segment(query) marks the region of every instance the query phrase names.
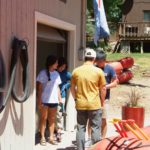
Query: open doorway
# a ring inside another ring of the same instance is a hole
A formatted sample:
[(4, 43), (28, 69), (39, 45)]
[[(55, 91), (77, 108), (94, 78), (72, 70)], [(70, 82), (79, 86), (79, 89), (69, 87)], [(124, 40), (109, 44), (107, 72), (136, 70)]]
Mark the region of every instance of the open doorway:
[(143, 49), (144, 53), (149, 53), (150, 51), (150, 41), (144, 41), (143, 44)]
[(36, 69), (37, 67), (36, 76), (38, 72), (45, 67), (45, 62), (48, 55), (54, 55), (58, 57), (63, 57), (67, 58), (67, 31), (62, 30), (58, 29), (48, 26), (40, 24), (38, 24), (37, 27), (37, 61), (36, 65), (37, 63)]
[[(44, 14), (39, 12), (35, 12), (35, 53), (34, 57), (35, 59), (34, 63), (35, 69), (34, 68), (35, 76), (34, 74), (35, 82), (35, 88), (36, 86), (36, 75), (44, 66), (45, 61), (41, 61), (47, 56), (46, 53), (51, 54), (56, 54), (59, 56), (66, 56), (68, 63), (68, 71), (70, 71), (74, 69), (76, 60), (76, 43), (77, 45), (76, 38), (76, 25), (70, 23)], [(67, 103), (68, 108), (66, 108), (67, 113), (66, 124), (66, 129), (67, 131), (71, 131), (73, 130), (76, 123), (75, 119), (76, 113), (75, 109), (71, 109), (69, 108), (75, 107), (73, 99), (70, 93), (68, 95), (68, 105)], [(43, 37), (43, 32), (42, 33), (41, 31), (42, 35), (39, 35), (41, 30), (47, 30), (48, 28), (49, 32), (51, 29), (51, 37), (53, 33), (53, 37), (51, 39), (47, 32), (44, 35), (49, 37), (50, 38), (47, 38)], [(35, 123), (37, 124), (37, 118), (38, 114), (36, 112), (35, 119)], [(37, 125), (36, 124), (35, 126), (35, 134), (37, 133), (38, 129)], [(49, 48), (44, 50), (42, 45), (43, 45), (47, 47)], [(40, 144), (36, 144), (36, 149), (38, 146), (40, 150)], [(59, 36), (55, 36), (58, 34), (59, 32)], [(40, 26), (44, 26), (45, 27), (40, 27)], [(35, 95), (35, 99), (36, 101), (36, 97)], [(56, 38), (54, 38), (54, 37), (58, 37)]]
[[(36, 63), (36, 76), (37, 76), (39, 72), (45, 68), (45, 63), (47, 56), (52, 55), (59, 57), (63, 57), (67, 59), (67, 39), (68, 33), (67, 31), (56, 28), (50, 27), (52, 26), (48, 26), (41, 24), (37, 24), (37, 43), (36, 50), (37, 48)], [(36, 144), (39, 143), (40, 139), (40, 135), (38, 130), (39, 128), (39, 114), (36, 106), (36, 131), (35, 140)]]

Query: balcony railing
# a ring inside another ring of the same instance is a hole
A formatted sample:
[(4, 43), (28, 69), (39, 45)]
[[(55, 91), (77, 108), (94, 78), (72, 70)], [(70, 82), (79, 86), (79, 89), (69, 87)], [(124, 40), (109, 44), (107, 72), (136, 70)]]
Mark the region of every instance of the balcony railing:
[(137, 22), (133, 23), (121, 22), (119, 24), (119, 34), (120, 38), (125, 39), (134, 39), (136, 40), (141, 39), (145, 39), (149, 40), (150, 38), (150, 22)]

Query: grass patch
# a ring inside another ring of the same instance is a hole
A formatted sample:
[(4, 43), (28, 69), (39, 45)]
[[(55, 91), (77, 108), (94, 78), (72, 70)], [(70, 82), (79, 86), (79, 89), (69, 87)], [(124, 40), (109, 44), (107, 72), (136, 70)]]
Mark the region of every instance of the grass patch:
[(107, 60), (118, 60), (125, 57), (132, 57), (134, 60), (134, 65), (138, 67), (134, 70), (133, 69), (134, 73), (134, 76), (138, 77), (142, 75), (143, 72), (148, 70), (149, 72), (150, 70), (150, 53), (146, 53), (142, 54), (138, 53), (127, 54), (115, 53), (112, 54), (108, 53), (107, 56)]

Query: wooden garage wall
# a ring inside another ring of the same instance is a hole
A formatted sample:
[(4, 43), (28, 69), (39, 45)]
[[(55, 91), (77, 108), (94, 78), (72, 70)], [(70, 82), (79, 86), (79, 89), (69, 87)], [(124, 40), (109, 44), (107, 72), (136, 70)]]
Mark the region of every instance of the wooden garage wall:
[[(5, 66), (6, 64), (7, 84), (4, 90), (7, 92), (9, 80), (9, 73), (8, 75), (9, 70), (10, 60), (12, 51), (10, 47), (11, 47), (11, 40), (13, 36), (17, 36), (18, 38), (22, 39), (26, 38), (29, 42), (28, 50), (29, 50), (30, 71), (31, 95), (27, 102), (23, 103), (25, 104), (20, 104), (13, 101), (10, 98), (6, 108), (0, 115), (0, 150), (16, 150), (20, 149), (25, 150), (32, 150), (33, 148), (33, 144), (35, 140), (34, 137), (34, 124), (35, 117), (34, 113), (35, 107), (35, 100), (33, 96), (33, 86), (34, 74), (33, 70), (34, 62), (33, 56), (34, 56), (34, 8), (35, 4), (34, 0), (0, 0), (0, 49), (2, 52), (4, 58)], [(18, 76), (16, 77), (17, 81), (21, 81), (21, 80), (20, 76), (18, 71)]]
[[(30, 72), (31, 94), (30, 98), (25, 103), (21, 104), (15, 102), (10, 98), (5, 110), (0, 114), (0, 150), (19, 150), (17, 149), (26, 150), (33, 150), (35, 141), (34, 137), (35, 129), (35, 74), (34, 70), (35, 56), (36, 52), (34, 51), (35, 45), (34, 47), (35, 23), (35, 10), (45, 14), (76, 25), (77, 29), (77, 41), (76, 46), (78, 50), (81, 45), (80, 31), (81, 23), (81, 0), (67, 0), (67, 3), (64, 3), (59, 0), (0, 0), (0, 49), (4, 58), (5, 66), (6, 64), (7, 84), (4, 90), (7, 92), (9, 81), (9, 69), (11, 54), (11, 41), (14, 36), (16, 36), (21, 39), (25, 39), (30, 42), (28, 48), (29, 54)], [(17, 83), (21, 81), (20, 74), (20, 66), (19, 71), (16, 78), (18, 82)]]
[[(81, 44), (81, 14), (81, 10), (82, 4), (81, 6), (81, 0), (66, 0), (66, 3), (65, 3), (60, 0), (44, 0), (44, 2), (43, 4), (43, 0), (36, 0), (36, 10), (50, 16), (64, 21), (72, 24), (76, 25), (77, 33), (76, 33), (78, 38), (77, 39), (77, 51), (80, 48)], [(86, 1), (87, 0), (82, 0), (82, 1)], [(77, 57), (77, 56), (78, 55), (74, 56)], [(77, 61), (77, 58), (76, 59)]]

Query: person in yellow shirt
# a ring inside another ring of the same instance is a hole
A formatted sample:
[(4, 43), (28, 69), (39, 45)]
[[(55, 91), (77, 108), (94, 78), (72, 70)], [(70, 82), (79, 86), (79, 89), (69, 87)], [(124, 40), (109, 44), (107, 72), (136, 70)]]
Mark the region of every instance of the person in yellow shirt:
[(101, 134), (101, 125), (102, 109), (104, 102), (104, 101), (106, 94), (106, 86), (105, 88), (106, 83), (103, 71), (99, 68), (98, 68), (93, 65), (96, 57), (96, 53), (93, 49), (87, 48), (86, 47), (85, 57), (85, 61), (83, 65), (74, 69), (72, 74), (71, 81), (71, 92), (75, 101), (76, 108), (77, 112), (77, 132), (76, 136), (77, 144), (77, 149), (80, 150), (84, 150), (85, 148), (85, 135), (87, 122), (89, 119), (89, 123), (91, 127), (92, 131), (91, 135), (92, 143), (93, 144), (99, 141), (100, 141), (101, 137), (100, 132)]
[[(107, 55), (103, 50), (97, 49), (97, 54), (95, 64), (97, 65), (95, 66), (102, 69), (104, 73), (106, 81), (106, 95), (104, 103), (104, 106), (102, 114), (102, 119), (101, 132), (102, 138), (105, 138), (107, 131), (107, 121), (109, 110), (110, 93), (110, 90), (115, 87), (117, 86), (118, 82), (118, 81), (115, 70), (108, 64), (106, 63), (106, 59)], [(91, 129), (89, 124), (88, 126), (88, 139), (85, 144), (86, 147), (89, 147), (91, 144)]]

